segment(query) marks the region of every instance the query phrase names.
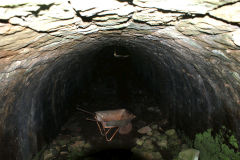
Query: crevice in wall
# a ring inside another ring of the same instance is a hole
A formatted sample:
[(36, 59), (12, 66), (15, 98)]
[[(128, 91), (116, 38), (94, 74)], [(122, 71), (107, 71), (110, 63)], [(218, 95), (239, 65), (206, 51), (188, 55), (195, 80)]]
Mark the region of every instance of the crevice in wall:
[(213, 19), (221, 21), (227, 24), (229, 24), (235, 26), (240, 27), (240, 24), (236, 22), (230, 22), (221, 18), (216, 17), (208, 13), (207, 15), (211, 18), (213, 18)]
[(240, 2), (239, 0), (238, 1), (230, 2), (225, 4), (219, 5), (212, 10), (211, 11), (221, 8), (221, 7), (233, 5), (239, 2)]
[(7, 19), (0, 19), (0, 23), (4, 23), (5, 24), (9, 23), (9, 20)]

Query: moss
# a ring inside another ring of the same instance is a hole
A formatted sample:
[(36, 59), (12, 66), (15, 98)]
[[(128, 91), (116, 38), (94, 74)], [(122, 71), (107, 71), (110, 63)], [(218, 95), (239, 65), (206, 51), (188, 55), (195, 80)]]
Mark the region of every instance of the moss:
[(202, 133), (197, 134), (195, 137), (194, 143), (194, 147), (199, 150), (200, 150), (200, 159), (203, 160), (239, 160), (240, 158), (240, 152), (236, 152), (235, 153), (234, 148), (235, 150), (239, 148), (237, 141), (234, 135), (230, 135), (226, 134), (226, 129), (224, 126), (214, 137), (211, 129), (209, 129)]

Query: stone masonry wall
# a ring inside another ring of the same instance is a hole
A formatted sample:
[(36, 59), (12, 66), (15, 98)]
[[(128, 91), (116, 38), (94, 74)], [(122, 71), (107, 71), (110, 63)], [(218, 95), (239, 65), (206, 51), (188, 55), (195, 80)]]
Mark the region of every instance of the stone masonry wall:
[[(232, 128), (240, 135), (240, 126), (238, 122), (240, 118), (240, 0), (135, 0), (131, 1), (117, 0), (40, 0), (11, 0), (0, 2), (0, 125), (0, 156), (9, 159), (30, 159), (32, 154), (41, 148), (39, 137), (37, 127), (40, 123), (35, 124), (35, 115), (43, 106), (38, 106), (34, 98), (30, 99), (25, 97), (38, 97), (38, 88), (43, 80), (47, 83), (49, 79), (44, 79), (51, 73), (56, 73), (56, 77), (61, 77), (60, 71), (66, 74), (68, 69), (59, 67), (74, 59), (75, 53), (91, 53), (102, 47), (122, 40), (128, 46), (134, 50), (139, 46), (147, 51), (149, 44), (140, 41), (139, 37), (144, 40), (159, 41), (158, 45), (164, 45), (163, 49), (176, 48), (173, 54), (164, 54), (189, 66), (194, 69), (194, 74), (189, 70), (179, 69), (178, 72), (200, 84), (207, 82), (211, 89), (212, 95), (216, 95), (218, 103), (214, 108), (222, 107), (233, 124)], [(82, 83), (82, 78), (76, 80)], [(81, 72), (82, 76), (88, 74)], [(161, 54), (156, 55), (161, 59)]]

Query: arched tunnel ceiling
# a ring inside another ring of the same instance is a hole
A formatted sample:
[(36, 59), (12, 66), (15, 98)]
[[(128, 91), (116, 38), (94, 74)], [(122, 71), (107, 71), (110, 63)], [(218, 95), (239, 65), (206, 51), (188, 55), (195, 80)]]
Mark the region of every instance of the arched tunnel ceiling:
[[(21, 0), (17, 1), (4, 1), (0, 2), (0, 112), (0, 157), (27, 159), (39, 149), (41, 136), (46, 132), (41, 126), (44, 121), (41, 116), (44, 105), (47, 104), (52, 107), (63, 106), (65, 93), (71, 89), (73, 82), (84, 83), (84, 77), (87, 77), (87, 70), (91, 70), (94, 57), (102, 48), (117, 45), (127, 48), (134, 58), (136, 67), (146, 77), (149, 70), (151, 73), (150, 81), (153, 85), (158, 86), (160, 73), (166, 73), (166, 78), (171, 81), (170, 88), (166, 88), (172, 101), (170, 109), (175, 111), (174, 116), (179, 117), (183, 114), (190, 114), (192, 122), (190, 128), (194, 129), (201, 122), (207, 125), (213, 121), (228, 118), (227, 123), (240, 136), (240, 80), (240, 2), (236, 0), (215, 1), (205, 0), (181, 0), (177, 1), (169, 0), (141, 0), (125, 1), (110, 0), (100, 1), (58, 0), (36, 1)], [(62, 98), (57, 104), (51, 100), (46, 99), (45, 93), (53, 99)], [(207, 119), (196, 122), (200, 115)], [(74, 74), (82, 75), (75, 78), (70, 77)], [(67, 89), (61, 87), (68, 82)], [(188, 103), (184, 97), (190, 97)], [(191, 99), (195, 94), (196, 100)], [(59, 117), (55, 116), (57, 122)], [(9, 151), (14, 150), (15, 154)], [(59, 112), (63, 112), (60, 107)], [(144, 67), (149, 69), (145, 71)]]

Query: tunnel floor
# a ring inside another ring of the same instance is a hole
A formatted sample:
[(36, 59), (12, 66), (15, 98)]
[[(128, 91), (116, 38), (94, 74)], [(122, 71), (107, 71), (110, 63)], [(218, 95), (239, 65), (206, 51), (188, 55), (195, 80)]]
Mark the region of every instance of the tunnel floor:
[[(106, 101), (103, 101), (100, 97), (94, 100), (85, 98), (83, 99), (77, 100), (70, 105), (83, 108), (91, 112), (107, 109), (111, 109), (122, 108), (126, 108), (136, 115), (136, 118), (132, 121), (133, 127), (132, 131), (126, 135), (117, 134), (112, 141), (107, 142), (104, 137), (100, 135), (96, 122), (86, 120), (87, 117), (92, 117), (89, 114), (74, 110), (66, 123), (62, 126), (60, 131), (56, 138), (50, 142), (50, 144), (46, 145), (44, 149), (35, 156), (35, 159), (44, 160), (66, 160), (89, 159), (94, 160), (109, 159), (113, 160), (124, 159), (134, 160), (135, 159), (154, 159), (158, 160), (159, 159), (170, 160), (177, 156), (182, 147), (186, 147), (183, 141), (179, 139), (174, 129), (172, 129), (163, 113), (159, 108), (159, 104), (153, 96), (145, 91), (139, 89), (134, 91), (131, 96), (132, 98), (123, 104), (118, 98)], [(148, 125), (153, 130), (145, 134), (138, 133), (138, 130)]]

